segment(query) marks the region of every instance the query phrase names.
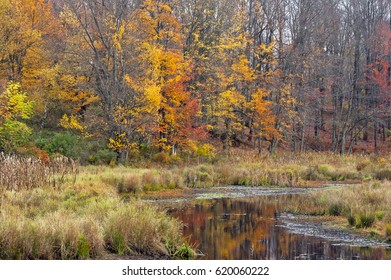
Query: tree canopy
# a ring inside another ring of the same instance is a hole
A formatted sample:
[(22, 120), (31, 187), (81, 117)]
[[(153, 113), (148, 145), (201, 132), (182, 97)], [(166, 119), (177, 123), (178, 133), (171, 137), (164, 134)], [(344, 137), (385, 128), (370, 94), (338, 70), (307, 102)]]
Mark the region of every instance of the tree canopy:
[[(233, 147), (273, 152), (278, 148), (301, 152), (312, 150), (345, 153), (363, 150), (376, 152), (389, 147), (391, 131), (391, 42), (391, 3), (387, 0), (272, 0), (268, 1), (256, 0), (71, 0), (3, 0), (0, 4), (0, 119), (1, 149), (12, 152), (44, 149), (43, 140), (51, 141), (56, 133), (70, 134), (88, 147), (87, 156), (109, 150), (126, 160), (133, 157), (148, 156), (161, 152), (172, 154), (195, 155), (216, 149), (228, 151)], [(24, 131), (22, 140), (10, 141), (17, 130)]]

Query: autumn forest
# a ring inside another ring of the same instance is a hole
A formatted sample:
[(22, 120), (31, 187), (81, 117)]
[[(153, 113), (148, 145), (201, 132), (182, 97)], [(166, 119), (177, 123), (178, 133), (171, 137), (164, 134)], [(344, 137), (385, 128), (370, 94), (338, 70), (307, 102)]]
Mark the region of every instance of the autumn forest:
[(391, 0), (0, 0), (0, 259), (250, 259), (391, 259), (391, 37)]
[(104, 159), (116, 154), (122, 161), (163, 152), (172, 155), (209, 155), (217, 149), (228, 151), (233, 147), (241, 147), (259, 152), (267, 151), (272, 153), (279, 148), (296, 152), (313, 151), (331, 151), (343, 154), (361, 151), (378, 153), (382, 149), (388, 149), (391, 126), (390, 71), (391, 43), (390, 0), (336, 0), (320, 1), (298, 0), (144, 0), (27, 0), (1, 0), (0, 8), (0, 149), (7, 153), (44, 157), (56, 153), (75, 158), (82, 156), (87, 161), (94, 161), (94, 155), (99, 155)]

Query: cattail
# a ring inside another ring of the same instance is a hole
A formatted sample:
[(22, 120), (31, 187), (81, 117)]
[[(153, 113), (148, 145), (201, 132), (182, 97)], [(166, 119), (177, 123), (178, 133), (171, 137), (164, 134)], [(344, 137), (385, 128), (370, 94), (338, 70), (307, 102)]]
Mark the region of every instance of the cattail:
[(25, 158), (12, 155), (5, 155), (4, 153), (0, 153), (0, 191), (16, 191), (28, 189), (40, 188), (49, 185), (55, 186), (57, 187), (63, 184), (65, 181), (70, 180), (74, 183), (79, 172), (79, 162), (65, 157), (60, 157), (54, 158), (47, 162), (41, 160), (36, 158)]

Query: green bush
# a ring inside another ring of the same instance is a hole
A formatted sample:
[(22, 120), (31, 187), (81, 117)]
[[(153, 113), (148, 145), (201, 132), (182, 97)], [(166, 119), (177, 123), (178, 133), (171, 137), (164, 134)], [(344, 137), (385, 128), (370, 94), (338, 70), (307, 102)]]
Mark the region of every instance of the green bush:
[(50, 154), (60, 154), (70, 158), (80, 158), (82, 150), (82, 146), (80, 141), (77, 136), (69, 132), (56, 132), (54, 133), (48, 132), (42, 133), (38, 135), (35, 141), (36, 145), (41, 149), (46, 150)]
[(195, 258), (196, 257), (196, 253), (188, 243), (184, 243), (175, 253), (174, 256), (182, 260), (191, 260)]
[(24, 145), (30, 141), (32, 132), (32, 129), (25, 124), (21, 122), (17, 121), (6, 121), (0, 128), (0, 148), (3, 148), (5, 152), (15, 152), (15, 149)]
[(89, 158), (89, 162), (92, 164), (109, 164), (114, 161), (116, 161), (118, 154), (115, 152), (111, 150), (107, 149), (102, 149), (104, 150), (99, 150), (95, 153), (90, 156)]

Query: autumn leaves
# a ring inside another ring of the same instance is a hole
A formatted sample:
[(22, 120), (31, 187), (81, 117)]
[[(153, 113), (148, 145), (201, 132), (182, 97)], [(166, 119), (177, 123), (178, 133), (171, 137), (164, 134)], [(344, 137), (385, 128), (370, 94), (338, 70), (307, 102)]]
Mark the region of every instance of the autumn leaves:
[[(28, 125), (36, 131), (71, 131), (78, 139), (97, 140), (105, 144), (98, 149), (110, 148), (125, 158), (148, 147), (151, 155), (157, 152), (195, 154), (208, 143), (228, 150), (233, 146), (247, 146), (259, 152), (266, 148), (273, 153), (282, 142), (289, 149), (303, 152), (309, 148), (344, 152), (349, 151), (362, 140), (377, 139), (380, 129), (385, 142), (391, 122), (387, 121), (389, 113), (389, 27), (385, 22), (388, 16), (382, 12), (387, 6), (376, 6), (377, 20), (365, 19), (373, 26), (365, 31), (358, 19), (346, 16), (357, 8), (359, 13), (367, 0), (349, 1), (351, 6), (337, 5), (338, 0), (327, 3), (312, 1), (199, 0), (195, 1), (169, 0), (65, 0), (3, 0), (0, 4), (0, 97), (3, 101), (9, 81), (21, 85), (20, 92), (27, 92), (27, 100), (36, 103)], [(6, 113), (3, 109), (2, 114), (2, 126)], [(1, 101), (4, 109), (9, 105)]]

